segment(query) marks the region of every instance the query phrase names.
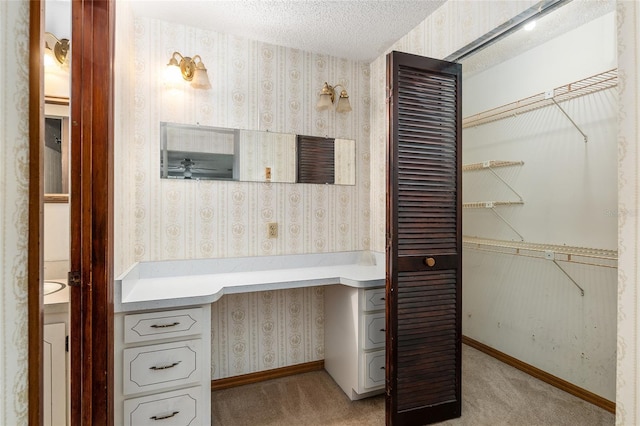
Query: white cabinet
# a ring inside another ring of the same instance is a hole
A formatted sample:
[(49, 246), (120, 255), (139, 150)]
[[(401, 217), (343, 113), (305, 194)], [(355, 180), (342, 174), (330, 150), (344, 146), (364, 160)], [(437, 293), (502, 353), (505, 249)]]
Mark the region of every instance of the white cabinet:
[(168, 425), (210, 425), (210, 361), (211, 357), (210, 320), (210, 305), (184, 309), (115, 314), (115, 390), (116, 398), (115, 418), (116, 424), (133, 425), (159, 424)]
[(325, 287), (325, 369), (352, 401), (384, 392), (385, 378), (385, 288), (360, 289), (339, 285)]
[(43, 394), (44, 426), (62, 426), (66, 425), (66, 410), (67, 402), (66, 398), (67, 394), (66, 383), (66, 330), (65, 323), (44, 324), (43, 367)]

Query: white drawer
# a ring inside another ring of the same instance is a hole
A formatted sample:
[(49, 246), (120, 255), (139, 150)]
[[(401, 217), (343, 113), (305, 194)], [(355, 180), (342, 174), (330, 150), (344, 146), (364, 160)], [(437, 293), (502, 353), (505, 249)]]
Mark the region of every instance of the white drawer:
[(149, 396), (125, 400), (124, 403), (124, 419), (123, 423), (125, 426), (168, 425), (174, 426), (197, 425), (203, 425), (204, 418), (202, 411), (206, 408), (206, 404), (201, 403), (201, 387), (193, 387), (175, 391), (156, 394)]
[(203, 308), (193, 308), (187, 309), (125, 315), (124, 320), (124, 342), (128, 343), (141, 342), (160, 339), (198, 335), (202, 332)]
[(201, 340), (192, 340), (131, 348), (123, 350), (123, 391), (125, 395), (162, 389), (167, 387), (194, 383), (201, 380)]
[(386, 288), (376, 288), (374, 289), (369, 289), (364, 291), (364, 310), (369, 311), (385, 309), (385, 300)]
[(363, 354), (364, 360), (364, 369), (363, 386), (368, 389), (385, 385), (385, 350), (366, 353)]
[(380, 311), (379, 313), (369, 314), (365, 314), (362, 316), (364, 333), (363, 334), (363, 347), (365, 350), (381, 348), (384, 348), (385, 342), (385, 313)]

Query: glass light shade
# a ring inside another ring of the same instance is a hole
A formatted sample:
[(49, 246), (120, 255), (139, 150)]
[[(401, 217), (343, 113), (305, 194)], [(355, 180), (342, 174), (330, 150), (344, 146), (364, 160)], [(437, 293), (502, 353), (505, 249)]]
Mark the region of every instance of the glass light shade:
[(352, 111), (349, 100), (348, 96), (343, 96), (342, 94), (339, 98), (337, 105), (336, 110), (339, 113), (344, 113)]
[(44, 59), (44, 66), (46, 67), (50, 67), (54, 65), (55, 65), (56, 61), (53, 56), (53, 53), (48, 49), (45, 50)]
[(170, 62), (167, 66), (165, 70), (164, 76), (165, 84), (170, 87), (180, 87), (181, 83), (183, 79), (179, 66), (174, 65)]
[(319, 95), (319, 99), (317, 105), (317, 110), (320, 111), (326, 110), (332, 106), (331, 95), (328, 93), (322, 93)]
[(191, 82), (191, 86), (197, 89), (211, 89), (211, 86), (206, 69), (202, 63), (198, 63), (194, 72), (193, 78)]

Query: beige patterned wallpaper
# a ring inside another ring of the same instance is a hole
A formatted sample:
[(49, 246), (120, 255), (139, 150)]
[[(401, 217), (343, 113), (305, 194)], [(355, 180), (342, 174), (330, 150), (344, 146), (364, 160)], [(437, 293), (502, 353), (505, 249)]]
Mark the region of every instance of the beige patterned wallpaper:
[[(117, 125), (116, 173), (116, 275), (136, 261), (196, 258), (208, 258), (367, 250), (369, 246), (369, 68), (367, 64), (263, 43), (146, 18), (132, 18), (125, 5), (118, 13), (118, 67), (127, 75), (116, 77), (123, 87), (116, 89), (130, 100), (117, 99), (116, 116), (126, 121)], [(356, 186), (342, 186), (210, 181), (160, 180), (160, 140), (159, 125), (162, 121), (344, 138), (356, 140)], [(216, 378), (324, 359), (324, 309), (322, 288), (225, 296), (212, 307), (212, 375)], [(165, 66), (174, 50), (186, 56), (200, 55), (208, 69), (212, 90), (194, 90), (186, 84), (179, 90), (165, 87), (162, 76)], [(330, 111), (316, 112), (317, 93), (325, 82), (343, 84), (349, 92), (353, 111), (345, 115)], [(269, 240), (266, 235), (267, 222), (278, 222), (279, 238)], [(127, 57), (134, 58), (134, 67), (127, 68)]]
[(23, 66), (28, 63), (29, 53), (28, 49), (29, 1), (0, 1), (0, 44), (3, 48), (3, 54), (0, 58), (0, 141), (0, 425), (26, 425), (28, 412), (27, 361), (28, 344), (27, 323), (27, 245), (28, 223), (28, 140), (28, 70)]
[[(135, 80), (131, 82), (134, 88), (134, 128), (122, 154), (131, 156), (131, 165), (135, 170), (133, 180), (124, 184), (135, 196), (135, 223), (132, 231), (136, 260), (221, 257), (342, 251), (369, 249), (368, 143), (369, 121), (369, 67), (365, 64), (257, 42), (204, 30), (143, 18), (134, 20)], [(159, 180), (159, 125), (161, 121), (339, 137), (357, 140), (357, 186), (339, 186)], [(165, 66), (173, 50), (186, 55), (200, 54), (207, 67), (213, 88), (207, 91), (193, 89), (185, 84), (181, 90), (165, 88), (162, 79)], [(316, 95), (324, 81), (345, 84), (351, 97), (353, 111), (345, 115), (329, 111), (315, 111)], [(266, 238), (266, 222), (279, 222), (280, 237), (272, 241)]]
[(618, 218), (618, 313), (616, 419), (616, 425), (640, 425), (640, 379), (638, 365), (640, 358), (638, 331), (640, 298), (638, 287), (640, 280), (640, 270), (638, 266), (639, 251), (638, 244), (640, 201), (638, 195), (640, 188), (640, 152), (637, 147), (640, 142), (640, 65), (637, 60), (640, 50), (640, 4), (635, 1), (617, 1), (618, 27), (619, 122), (618, 139), (618, 201), (619, 205)]

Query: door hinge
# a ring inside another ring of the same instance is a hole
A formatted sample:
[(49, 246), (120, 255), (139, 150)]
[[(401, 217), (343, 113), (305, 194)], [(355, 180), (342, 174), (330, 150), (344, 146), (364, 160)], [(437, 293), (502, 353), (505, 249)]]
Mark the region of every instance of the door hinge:
[(80, 271), (69, 271), (68, 274), (67, 284), (70, 286), (75, 287), (79, 287), (81, 284), (81, 275)]

